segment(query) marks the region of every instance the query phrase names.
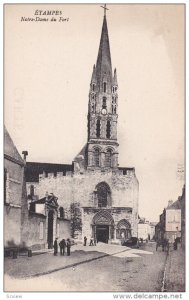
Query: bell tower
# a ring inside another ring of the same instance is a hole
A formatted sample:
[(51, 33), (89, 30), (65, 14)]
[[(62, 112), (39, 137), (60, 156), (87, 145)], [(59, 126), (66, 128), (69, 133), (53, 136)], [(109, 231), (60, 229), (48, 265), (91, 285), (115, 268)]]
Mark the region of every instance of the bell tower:
[(103, 23), (100, 42), (96, 65), (93, 66), (93, 69), (89, 93), (88, 116), (88, 131), (87, 154), (87, 169), (116, 169), (118, 166), (118, 152), (117, 131), (117, 121), (118, 117), (117, 113), (118, 101), (118, 96), (117, 92), (118, 88), (116, 68), (112, 75), (112, 68), (110, 50), (106, 14), (106, 7), (104, 7), (104, 14)]

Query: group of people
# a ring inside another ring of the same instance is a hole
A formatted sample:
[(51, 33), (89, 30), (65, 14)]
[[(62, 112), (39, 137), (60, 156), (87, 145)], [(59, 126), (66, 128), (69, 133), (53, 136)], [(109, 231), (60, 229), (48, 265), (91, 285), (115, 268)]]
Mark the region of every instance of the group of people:
[(158, 247), (162, 247), (162, 251), (166, 251), (169, 252), (169, 250), (170, 244), (168, 239), (163, 239), (161, 240), (157, 240), (156, 243), (156, 252), (158, 249)]
[[(70, 255), (71, 242), (69, 238), (67, 240), (63, 239), (59, 242), (60, 251), (60, 255), (64, 255), (63, 256), (65, 255), (65, 250), (67, 250), (66, 253), (67, 251), (67, 256), (71, 256)], [(58, 252), (58, 238), (56, 238), (54, 242), (54, 246), (53, 244), (54, 250), (54, 255), (56, 256)]]
[[(96, 238), (91, 237), (90, 240), (89, 246), (96, 246), (97, 241)], [(88, 245), (87, 244), (87, 238), (85, 235), (84, 240), (84, 246)]]

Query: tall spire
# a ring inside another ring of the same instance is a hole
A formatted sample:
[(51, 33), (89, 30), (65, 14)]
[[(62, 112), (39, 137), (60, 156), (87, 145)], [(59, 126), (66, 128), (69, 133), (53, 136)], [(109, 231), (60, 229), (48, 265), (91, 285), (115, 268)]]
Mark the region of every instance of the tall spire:
[(116, 70), (115, 70), (112, 78), (112, 68), (108, 32), (106, 17), (106, 5), (103, 6), (104, 12), (102, 30), (96, 65), (93, 69), (92, 77), (90, 85), (89, 95), (88, 118), (88, 131), (87, 154), (87, 169), (112, 168), (116, 169), (118, 166), (118, 147), (119, 145), (117, 141), (117, 125), (118, 113), (117, 115), (118, 100), (117, 87), (118, 89)]
[(91, 81), (91, 85), (93, 83), (96, 83), (96, 69), (95, 65), (93, 65), (93, 69)]
[(102, 84), (103, 79), (106, 79), (107, 83), (109, 83), (109, 87), (111, 85), (112, 77), (112, 70), (111, 59), (109, 42), (108, 31), (107, 25), (106, 16), (104, 15), (102, 30), (101, 36), (100, 43), (97, 60), (96, 67), (97, 84), (99, 87), (101, 82)]

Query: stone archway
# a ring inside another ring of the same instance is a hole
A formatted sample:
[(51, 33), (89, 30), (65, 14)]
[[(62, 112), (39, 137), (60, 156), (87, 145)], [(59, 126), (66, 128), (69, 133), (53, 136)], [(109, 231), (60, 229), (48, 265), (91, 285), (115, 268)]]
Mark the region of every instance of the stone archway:
[(95, 237), (98, 243), (99, 242), (107, 243), (114, 238), (113, 233), (114, 235), (114, 221), (112, 216), (109, 211), (103, 210), (98, 212), (97, 212), (93, 218), (92, 226), (94, 239)]
[(116, 238), (118, 239), (125, 240), (131, 237), (131, 224), (125, 219), (123, 219), (119, 221), (117, 225), (116, 232)]

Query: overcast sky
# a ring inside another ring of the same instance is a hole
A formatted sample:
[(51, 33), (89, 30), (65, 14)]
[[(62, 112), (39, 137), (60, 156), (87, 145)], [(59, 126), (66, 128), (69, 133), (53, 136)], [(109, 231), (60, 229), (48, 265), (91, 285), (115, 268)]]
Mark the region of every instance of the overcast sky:
[[(93, 66), (96, 62), (103, 19), (103, 11), (100, 5), (61, 5), (8, 5), (5, 10), (5, 124), (20, 153), (24, 150), (29, 150), (28, 161), (62, 163), (71, 163), (73, 159), (87, 141), (87, 115), (89, 87)], [(183, 164), (184, 160), (184, 5), (112, 5), (108, 4), (107, 18), (112, 62), (113, 68), (117, 68), (119, 91), (118, 106), (118, 116), (119, 166), (124, 167), (135, 167), (137, 177), (139, 181), (139, 215), (153, 221), (158, 221), (159, 215), (170, 199), (175, 200), (181, 195), (183, 182), (177, 178), (178, 164)], [(35, 9), (50, 9), (62, 11), (62, 16), (69, 19), (63, 22), (51, 22), (40, 21), (36, 22), (26, 21), (21, 21), (21, 17), (35, 18)]]

